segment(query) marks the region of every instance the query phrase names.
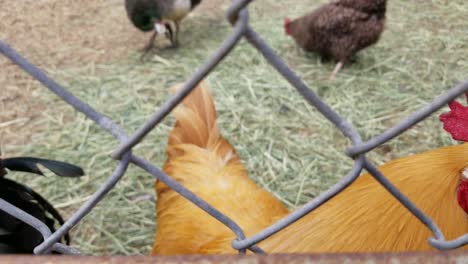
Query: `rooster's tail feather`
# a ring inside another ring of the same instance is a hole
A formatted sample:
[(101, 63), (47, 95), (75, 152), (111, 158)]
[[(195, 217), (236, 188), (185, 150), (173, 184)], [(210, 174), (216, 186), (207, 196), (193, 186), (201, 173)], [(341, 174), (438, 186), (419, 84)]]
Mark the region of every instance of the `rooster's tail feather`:
[[(170, 134), (168, 142), (169, 147), (181, 144), (191, 144), (207, 150), (213, 151), (224, 159), (232, 156), (235, 152), (234, 148), (220, 135), (218, 127), (216, 123), (217, 116), (213, 98), (207, 85), (202, 81), (184, 100), (182, 104), (175, 109), (174, 113), (177, 121), (174, 128)], [(180, 86), (177, 86), (170, 89), (175, 92)], [(173, 154), (169, 151), (169, 157)]]

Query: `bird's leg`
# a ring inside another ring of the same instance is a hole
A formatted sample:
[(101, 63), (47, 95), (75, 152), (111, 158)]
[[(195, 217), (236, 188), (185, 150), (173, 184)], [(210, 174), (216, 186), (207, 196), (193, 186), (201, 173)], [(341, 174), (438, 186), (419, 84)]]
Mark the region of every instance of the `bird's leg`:
[(155, 31), (154, 31), (148, 43), (142, 50), (143, 52), (147, 52), (152, 49), (152, 48), (154, 45), (154, 43), (158, 33)]
[(170, 24), (171, 23), (164, 23), (164, 25), (166, 28), (165, 34), (166, 38), (168, 38), (170, 41), (172, 45), (172, 41), (174, 33), (172, 28)]
[(179, 44), (178, 38), (178, 34), (180, 29), (180, 25), (178, 21), (174, 21), (175, 26), (175, 30), (174, 34), (172, 34), (171, 44), (170, 48), (177, 48)]
[(143, 59), (149, 51), (153, 48), (155, 40), (157, 36), (158, 32), (156, 31), (154, 31), (148, 43), (142, 50), (143, 54), (141, 55), (140, 59)]
[(334, 79), (339, 72), (343, 67), (344, 66), (344, 62), (343, 60), (339, 62), (338, 62), (336, 66), (329, 79), (331, 80), (335, 80)]
[(338, 62), (333, 71), (329, 77), (323, 78), (321, 79), (324, 80), (332, 81), (334, 80), (336, 76), (340, 71), (343, 67), (345, 63), (345, 62), (346, 61), (342, 60)]

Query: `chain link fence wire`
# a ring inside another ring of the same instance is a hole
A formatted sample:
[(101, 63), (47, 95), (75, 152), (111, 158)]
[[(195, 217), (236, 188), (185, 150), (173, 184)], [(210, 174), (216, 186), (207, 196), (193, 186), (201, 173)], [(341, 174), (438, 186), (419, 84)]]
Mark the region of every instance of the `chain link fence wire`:
[[(34, 254), (45, 254), (53, 250), (65, 254), (74, 255), (81, 254), (78, 250), (58, 242), (61, 237), (81, 221), (107, 194), (125, 174), (130, 163), (143, 169), (228, 227), (237, 237), (232, 243), (232, 247), (244, 255), (247, 250), (257, 253), (264, 253), (256, 244), (285, 228), (331, 199), (355, 181), (363, 169), (367, 170), (376, 180), (432, 232), (433, 237), (428, 238), (430, 244), (440, 250), (454, 249), (468, 244), (468, 234), (452, 240), (447, 241), (440, 229), (428, 216), (417, 207), (402, 193), (365, 157), (366, 153), (397, 136), (426, 118), (466, 91), (468, 91), (468, 80), (452, 88), (445, 94), (437, 98), (432, 102), (416, 111), (398, 124), (364, 143), (356, 129), (316, 95), (282, 60), (274, 51), (249, 25), (249, 15), (247, 7), (252, 0), (234, 0), (225, 15), (234, 28), (230, 34), (221, 45), (191, 77), (180, 90), (162, 105), (134, 134), (129, 136), (112, 120), (76, 97), (5, 43), (0, 40), (0, 52), (9, 59), (78, 111), (84, 114), (105, 130), (114, 136), (120, 145), (110, 155), (119, 162), (113, 173), (100, 187), (59, 229), (52, 233), (49, 228), (37, 219), (0, 198), (0, 209), (33, 227), (42, 234), (44, 241), (34, 249)], [(270, 63), (273, 68), (287, 80), (308, 103), (314, 107), (340, 130), (352, 143), (345, 153), (355, 161), (349, 173), (336, 184), (299, 209), (270, 226), (246, 239), (244, 232), (236, 223), (212, 206), (167, 175), (160, 169), (141, 157), (132, 154), (132, 149), (180, 103), (233, 49), (243, 37)]]

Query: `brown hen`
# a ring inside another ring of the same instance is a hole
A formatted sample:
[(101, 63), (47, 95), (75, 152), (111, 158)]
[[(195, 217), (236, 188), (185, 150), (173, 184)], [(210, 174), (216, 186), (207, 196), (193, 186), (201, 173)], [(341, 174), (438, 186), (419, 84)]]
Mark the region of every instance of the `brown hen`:
[(349, 60), (352, 55), (378, 41), (384, 29), (386, 8), (386, 0), (337, 0), (320, 7), (308, 14), (292, 21), (285, 19), (285, 32), (293, 38), (299, 46), (308, 51), (315, 52), (321, 55), (323, 59), (331, 59), (339, 61), (329, 79), (334, 79), (336, 75)]

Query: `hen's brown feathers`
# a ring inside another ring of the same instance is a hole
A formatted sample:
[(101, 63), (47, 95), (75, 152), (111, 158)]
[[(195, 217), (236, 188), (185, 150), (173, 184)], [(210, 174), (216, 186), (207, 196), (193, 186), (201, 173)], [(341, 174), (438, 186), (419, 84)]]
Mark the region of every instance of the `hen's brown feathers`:
[(386, 0), (337, 0), (333, 2), (337, 5), (350, 8), (357, 10), (361, 12), (370, 14), (375, 15), (381, 18), (385, 15), (386, 9)]
[(319, 53), (322, 57), (344, 62), (348, 60), (351, 55), (377, 42), (381, 34), (384, 29), (386, 1), (380, 0), (338, 0), (322, 6), (315, 10), (311, 13), (295, 20), (291, 22), (289, 26), (292, 37), (296, 40), (297, 44), (306, 50)]

